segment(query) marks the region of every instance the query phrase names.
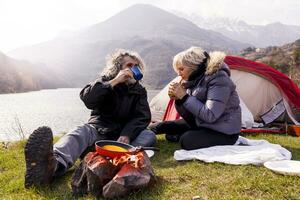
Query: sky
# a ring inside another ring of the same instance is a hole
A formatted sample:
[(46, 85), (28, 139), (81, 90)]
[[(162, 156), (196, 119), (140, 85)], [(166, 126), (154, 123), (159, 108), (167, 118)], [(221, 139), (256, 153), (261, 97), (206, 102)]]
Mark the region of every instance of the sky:
[(292, 25), (300, 25), (300, 0), (0, 0), (0, 51), (5, 53), (22, 46), (30, 45), (49, 40), (64, 32), (77, 30), (103, 21), (123, 10), (137, 3), (150, 4), (166, 10), (176, 10), (187, 14), (196, 13), (206, 18), (213, 17), (223, 17), (242, 20), (249, 24), (262, 25), (275, 22), (279, 22)]

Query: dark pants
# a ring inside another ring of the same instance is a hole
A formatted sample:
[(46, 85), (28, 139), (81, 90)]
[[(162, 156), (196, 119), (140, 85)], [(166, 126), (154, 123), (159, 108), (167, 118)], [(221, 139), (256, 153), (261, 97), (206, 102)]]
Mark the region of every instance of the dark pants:
[(150, 125), (149, 128), (151, 130), (156, 134), (166, 134), (166, 139), (170, 141), (179, 141), (182, 149), (190, 150), (209, 147), (219, 145), (234, 145), (237, 140), (240, 134), (229, 135), (212, 130), (207, 128), (199, 127), (194, 128), (188, 125), (183, 119), (179, 119), (179, 120), (159, 122)]

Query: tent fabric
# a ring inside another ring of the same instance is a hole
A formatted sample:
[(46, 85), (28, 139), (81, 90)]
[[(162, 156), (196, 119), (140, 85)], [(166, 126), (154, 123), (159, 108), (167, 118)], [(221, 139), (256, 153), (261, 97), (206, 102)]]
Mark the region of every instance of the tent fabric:
[(254, 126), (255, 122), (254, 123), (254, 118), (252, 114), (242, 99), (240, 97), (240, 104), (242, 115), (242, 127), (245, 128), (250, 128)]
[(166, 111), (163, 118), (163, 121), (174, 120), (174, 119), (176, 120), (181, 118), (180, 114), (177, 111), (174, 104), (175, 104), (175, 101), (172, 99), (170, 99), (167, 106)]
[(214, 162), (218, 162), (235, 165), (245, 165), (249, 164), (258, 165), (263, 165), (263, 163), (269, 161), (286, 160), (290, 160), (292, 156), (291, 152), (277, 144), (272, 144), (265, 140), (251, 140), (241, 136), (239, 138), (235, 145), (217, 146), (212, 147), (193, 150), (176, 150), (174, 153), (174, 159), (178, 161), (195, 160), (195, 159), (210, 163)]
[(289, 78), (284, 74), (265, 64), (256, 62), (239, 57), (233, 56), (226, 56), (224, 61), (230, 68), (231, 69), (237, 69), (245, 71), (261, 76), (276, 85), (284, 94), (288, 99), (291, 104), (297, 108), (300, 109), (300, 90), (296, 84)]
[(249, 129), (242, 129), (241, 132), (244, 133), (265, 133), (280, 134), (287, 134), (287, 132), (285, 130), (277, 129), (260, 128), (251, 128)]
[(283, 100), (282, 99), (275, 105), (274, 105), (272, 109), (267, 111), (267, 112), (260, 116), (262, 120), (265, 124), (269, 124), (270, 123), (279, 116), (281, 116), (285, 111), (286, 110), (284, 104)]
[[(299, 125), (300, 117), (300, 90), (295, 83), (294, 83), (285, 75), (269, 66), (242, 58), (234, 56), (226, 56), (224, 61), (229, 67), (231, 71), (231, 78), (236, 85), (236, 88), (239, 95), (241, 104), (240, 105), (242, 109), (242, 121), (243, 127), (249, 128), (254, 125), (254, 121), (261, 122), (267, 124), (276, 120), (281, 119), (282, 121), (287, 120), (286, 116), (296, 124)], [(153, 121), (170, 120), (178, 119), (179, 117), (174, 105), (174, 102), (170, 101), (168, 94), (168, 85), (157, 94), (150, 103), (150, 107), (153, 115)], [(172, 81), (179, 81), (179, 76)], [(248, 117), (248, 121), (244, 120)], [(288, 115), (284, 115), (285, 112)]]
[(264, 114), (268, 111), (281, 100), (282, 100), (282, 96), (280, 90), (273, 84), (267, 80), (261, 77), (247, 72), (234, 69), (231, 69), (231, 78), (235, 84), (238, 94), (243, 100), (252, 114), (255, 120), (258, 121), (260, 120), (260, 116)]
[[(150, 103), (150, 107), (152, 116), (152, 119), (151, 120), (155, 122), (157, 121), (161, 121), (166, 118), (164, 116), (169, 112), (166, 112), (166, 108), (169, 106), (167, 105), (171, 106), (174, 103), (169, 103), (170, 99), (168, 95), (168, 91), (169, 85), (171, 83), (169, 83), (155, 96), (154, 96)], [(179, 82), (180, 78), (181, 77), (176, 77), (170, 82), (177, 81)], [(172, 120), (173, 119), (179, 119), (177, 118), (173, 118), (169, 117), (172, 115), (169, 115), (168, 119)], [(177, 112), (175, 108), (174, 113), (175, 111)], [(168, 104), (172, 104), (170, 105)]]
[[(272, 116), (275, 117), (267, 122), (272, 122), (280, 116), (280, 111), (279, 113), (280, 106), (279, 102), (283, 99), (284, 106), (287, 113), (288, 117), (294, 124), (299, 125), (300, 117), (300, 90), (296, 84), (284, 74), (265, 64), (256, 62), (239, 57), (233, 56), (226, 56), (224, 61), (230, 68), (233, 73), (237, 72), (242, 73), (247, 73), (247, 76), (243, 76), (242, 84), (233, 79), (236, 79), (237, 75), (233, 75), (232, 78), (237, 86), (237, 90), (239, 94), (246, 104), (252, 113), (256, 121), (260, 121), (266, 113), (266, 111), (277, 112), (277, 115)], [(239, 89), (239, 87), (243, 87), (243, 83), (249, 83), (253, 84), (254, 89), (251, 89), (251, 86), (247, 86), (247, 88)], [(254, 96), (249, 98), (250, 90), (255, 94), (255, 101), (251, 100)], [(255, 77), (256, 81), (244, 80), (247, 79), (252, 79), (249, 77)]]

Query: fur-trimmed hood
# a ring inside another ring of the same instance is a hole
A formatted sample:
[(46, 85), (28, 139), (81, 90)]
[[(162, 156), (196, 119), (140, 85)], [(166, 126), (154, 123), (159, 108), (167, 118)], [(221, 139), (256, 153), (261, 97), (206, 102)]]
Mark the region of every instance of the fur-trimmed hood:
[(219, 71), (221, 69), (225, 71), (230, 77), (230, 71), (228, 67), (224, 62), (225, 56), (226, 56), (224, 52), (214, 51), (209, 53), (210, 59), (208, 61), (207, 67), (205, 73), (205, 75), (212, 75)]

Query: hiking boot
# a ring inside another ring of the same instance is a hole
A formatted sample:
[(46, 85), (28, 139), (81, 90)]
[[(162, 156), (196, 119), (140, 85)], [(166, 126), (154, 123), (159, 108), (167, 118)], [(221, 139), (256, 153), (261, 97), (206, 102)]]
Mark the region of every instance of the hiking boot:
[(52, 181), (55, 170), (57, 164), (57, 160), (55, 158), (53, 154), (53, 135), (51, 129), (48, 127), (40, 127), (34, 131), (29, 137), (25, 147), (26, 174), (25, 175), (25, 188), (28, 188), (32, 186), (37, 186), (48, 185)]
[(174, 135), (166, 134), (165, 136), (166, 140), (167, 140), (171, 142), (178, 142), (180, 139), (180, 135), (178, 134)]

